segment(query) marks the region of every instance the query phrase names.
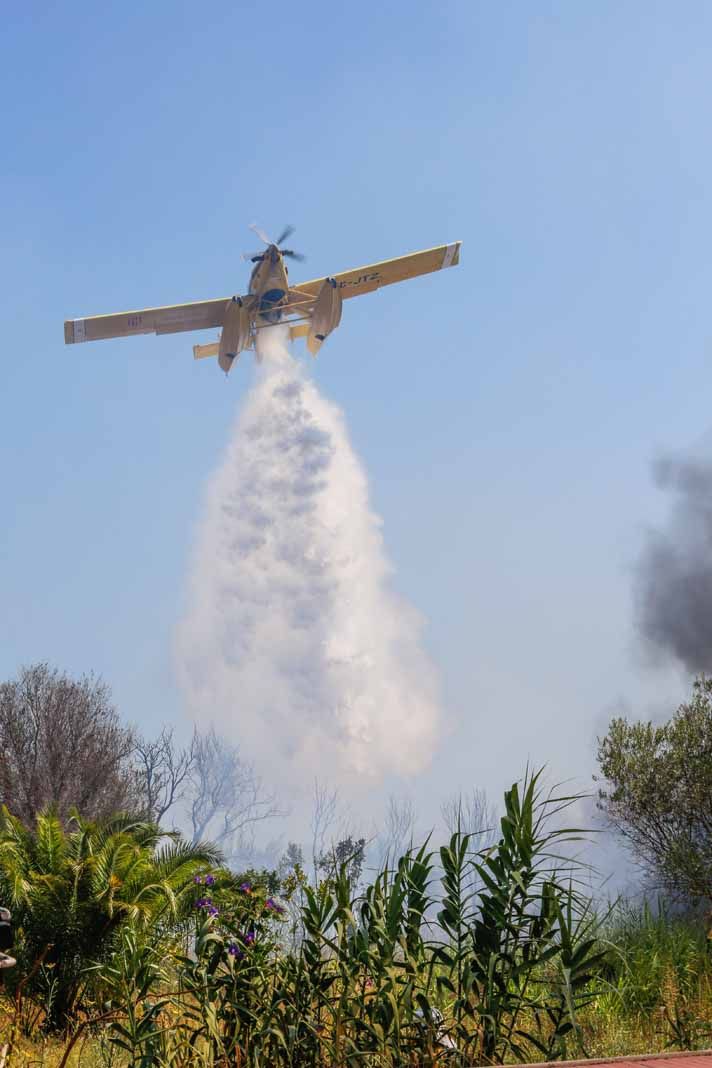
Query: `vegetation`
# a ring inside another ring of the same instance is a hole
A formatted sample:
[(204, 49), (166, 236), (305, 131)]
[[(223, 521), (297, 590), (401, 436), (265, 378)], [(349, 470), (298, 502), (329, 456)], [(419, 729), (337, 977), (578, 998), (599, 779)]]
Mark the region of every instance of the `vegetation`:
[[(706, 1047), (712, 1043), (712, 964), (702, 911), (690, 909), (690, 901), (709, 898), (709, 802), (712, 771), (707, 750), (712, 731), (712, 683), (698, 679), (692, 701), (661, 727), (614, 720), (598, 751), (603, 775), (598, 803), (667, 895), (652, 907), (617, 902), (601, 915), (584, 891), (589, 874), (577, 855), (586, 834), (566, 822), (576, 798), (544, 790), (541, 773), (529, 773), (506, 793), (499, 821), (481, 790), (443, 809), (449, 840), (413, 845), (415, 813), (410, 805), (391, 801), (380, 865), (371, 871), (367, 840), (351, 832), (329, 843), (337, 796), (316, 784), (310, 876), (299, 845), (291, 842), (276, 871), (231, 872), (218, 846), (196, 841), (216, 827), (221, 848), (234, 845), (252, 824), (277, 810), (235, 748), (209, 730), (181, 751), (168, 730), (151, 743), (120, 724), (100, 680), (70, 678), (37, 664), (0, 688), (0, 727), (7, 750), (0, 786), (6, 806), (0, 806), (0, 902), (14, 911), (17, 962), (0, 993), (0, 1068), (26, 1061), (54, 1068), (229, 1068), (339, 1068), (491, 1064)], [(191, 833), (165, 832), (157, 821), (181, 800)], [(104, 778), (82, 771), (82, 761), (102, 760)], [(108, 810), (118, 797), (128, 804), (124, 814)], [(664, 903), (675, 895), (677, 913)]]
[(119, 812), (130, 812), (137, 818), (157, 825), (183, 803), (193, 843), (208, 838), (219, 843), (225, 855), (236, 855), (249, 840), (254, 825), (279, 813), (273, 796), (265, 792), (251, 765), (244, 760), (238, 747), (212, 729), (194, 731), (189, 746), (177, 746), (172, 728), (164, 728), (156, 739), (143, 738), (133, 727), (121, 721), (106, 683), (90, 674), (75, 679), (42, 661), (20, 669), (16, 678), (0, 683), (0, 801), (30, 829), (39, 813), (51, 806), (65, 823), (73, 811), (80, 811), (84, 819), (104, 820)]
[(353, 843), (354, 855), (332, 856), (322, 879), (311, 885), (297, 858), (286, 873), (233, 874), (221, 867), (215, 849), (196, 848), (127, 817), (92, 825), (74, 815), (66, 827), (53, 811), (42, 813), (33, 832), (5, 811), (0, 829), (0, 893), (12, 902), (18, 924), (18, 969), (5, 1003), (10, 1058), (65, 1065), (183, 1068), (189, 1064), (295, 1066), (485, 1064), (706, 1045), (712, 978), (704, 933), (695, 921), (622, 905), (597, 918), (579, 886), (582, 865), (572, 857), (581, 833), (562, 824), (573, 799), (545, 792), (536, 773), (506, 792), (499, 836), (492, 845), (477, 843), (468, 831), (456, 828), (446, 845), (411, 847), (359, 889), (360, 840)]
[(658, 726), (649, 723), (629, 723), (621, 718), (612, 720), (607, 734), (599, 743), (599, 762), (604, 782), (599, 793), (599, 804), (611, 824), (627, 843), (636, 859), (654, 884), (669, 896), (688, 901), (709, 900), (712, 896), (712, 680), (703, 677), (695, 681), (691, 700), (680, 707), (670, 721)]
[(107, 817), (117, 811), (132, 809), (136, 800), (136, 784), (130, 761), (134, 740), (132, 731), (122, 724), (111, 702), (108, 686), (91, 675), (74, 679), (43, 662), (21, 669), (17, 678), (0, 683), (0, 747), (4, 758), (0, 762), (0, 799), (19, 818), (31, 826), (37, 813), (49, 804), (54, 804), (61, 815), (76, 807), (89, 819)]
[(221, 858), (214, 848), (189, 846), (162, 833), (156, 826), (119, 816), (98, 825), (73, 816), (66, 831), (56, 812), (49, 810), (38, 817), (34, 831), (27, 830), (21, 821), (2, 808), (0, 812), (0, 899), (11, 908), (20, 933), (17, 974), (27, 993), (44, 1001), (43, 1024), (48, 1031), (66, 1030), (83, 1004), (84, 990), (92, 984), (91, 966), (104, 961), (124, 928), (129, 927), (139, 935), (171, 928), (190, 909), (189, 886), (196, 874)]
[(581, 1020), (587, 1052), (592, 1056), (616, 1056), (634, 1052), (708, 1048), (712, 1043), (712, 957), (704, 925), (696, 915), (670, 915), (658, 901), (654, 910), (647, 904), (633, 905), (624, 901), (618, 904), (601, 927), (600, 936), (609, 949), (609, 969), (605, 971), (602, 991), (585, 1011)]

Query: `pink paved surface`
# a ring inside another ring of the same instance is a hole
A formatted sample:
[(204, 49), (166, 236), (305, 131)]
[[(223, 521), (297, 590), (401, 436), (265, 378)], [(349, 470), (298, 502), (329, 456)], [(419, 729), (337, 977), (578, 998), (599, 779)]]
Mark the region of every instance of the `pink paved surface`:
[[(712, 1068), (712, 1050), (692, 1052), (672, 1052), (650, 1055), (642, 1054), (616, 1058), (583, 1060), (563, 1062), (545, 1062), (553, 1068), (573, 1068), (573, 1066), (587, 1066), (604, 1065), (608, 1064), (615, 1065), (619, 1068), (662, 1068), (672, 1068), (679, 1064), (681, 1068)], [(543, 1063), (533, 1066), (520, 1066), (520, 1068), (546, 1068)]]

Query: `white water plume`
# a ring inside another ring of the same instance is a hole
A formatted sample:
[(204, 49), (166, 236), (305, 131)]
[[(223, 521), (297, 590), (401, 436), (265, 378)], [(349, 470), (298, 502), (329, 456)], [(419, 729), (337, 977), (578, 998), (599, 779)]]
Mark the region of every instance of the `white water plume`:
[(282, 329), (274, 328), (254, 385), (240, 411), (223, 462), (210, 480), (193, 558), (188, 609), (177, 636), (179, 674), (193, 717), (200, 723), (212, 722), (241, 745), (274, 784), (301, 786), (318, 774), (379, 778), (390, 773), (411, 774), (426, 766), (436, 744), (440, 718), (435, 673), (420, 644), (421, 621), (415, 611), (391, 590), (378, 517), (369, 509), (367, 477), (349, 442), (342, 411), (322, 395), (287, 350)]

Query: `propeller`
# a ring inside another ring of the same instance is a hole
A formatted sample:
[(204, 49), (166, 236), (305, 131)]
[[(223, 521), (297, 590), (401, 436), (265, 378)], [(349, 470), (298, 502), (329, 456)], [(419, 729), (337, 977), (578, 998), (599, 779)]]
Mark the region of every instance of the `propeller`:
[(256, 223), (252, 223), (249, 227), (267, 246), (273, 244), (272, 240), (269, 237)]
[[(294, 226), (290, 225), (286, 226), (275, 243), (256, 223), (252, 223), (249, 227), (267, 246), (276, 245), (279, 249), (282, 256), (300, 262), (305, 261), (305, 256), (291, 249), (281, 249), (281, 245), (294, 231)], [(258, 262), (263, 257), (264, 253), (257, 252), (255, 253), (243, 253), (241, 258), (244, 261)]]
[(294, 232), (295, 228), (293, 225), (287, 225), (283, 231), (278, 238), (276, 242), (277, 246), (281, 248), (282, 243)]

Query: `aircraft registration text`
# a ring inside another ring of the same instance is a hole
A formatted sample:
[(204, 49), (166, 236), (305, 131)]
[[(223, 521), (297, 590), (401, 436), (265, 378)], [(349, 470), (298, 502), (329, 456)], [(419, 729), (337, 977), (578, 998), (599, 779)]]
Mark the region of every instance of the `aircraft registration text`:
[(356, 286), (370, 282), (377, 281), (380, 277), (379, 272), (373, 272), (375, 273), (365, 274), (360, 276), (356, 279), (349, 281), (343, 280), (338, 283), (340, 289), (347, 286)]

